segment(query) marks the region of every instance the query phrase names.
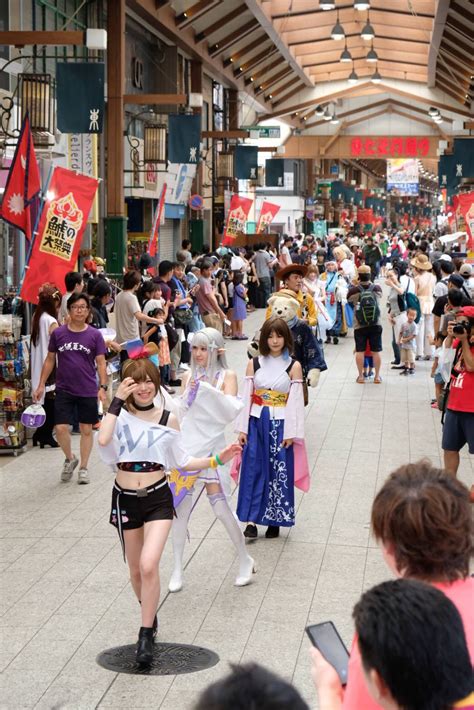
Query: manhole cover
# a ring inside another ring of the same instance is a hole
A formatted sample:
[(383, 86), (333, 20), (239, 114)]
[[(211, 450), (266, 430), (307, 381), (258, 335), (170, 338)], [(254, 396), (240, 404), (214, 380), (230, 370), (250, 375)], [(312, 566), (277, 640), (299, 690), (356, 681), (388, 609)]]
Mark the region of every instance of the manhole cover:
[(155, 643), (153, 663), (149, 666), (139, 666), (136, 662), (136, 644), (127, 645), (108, 649), (97, 656), (97, 663), (108, 670), (120, 673), (144, 675), (173, 675), (197, 672), (214, 666), (220, 661), (219, 657), (215, 652), (198, 646), (168, 643)]

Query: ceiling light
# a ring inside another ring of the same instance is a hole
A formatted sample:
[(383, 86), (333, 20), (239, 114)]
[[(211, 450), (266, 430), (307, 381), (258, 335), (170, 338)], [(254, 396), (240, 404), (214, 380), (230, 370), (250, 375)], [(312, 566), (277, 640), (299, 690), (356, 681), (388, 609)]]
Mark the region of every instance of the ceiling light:
[(331, 33), (331, 38), (335, 40), (337, 40), (344, 39), (345, 35), (344, 29), (343, 28), (339, 21), (339, 14), (338, 12), (336, 24), (334, 26)]
[(315, 115), (319, 117), (323, 116), (324, 114), (324, 110), (322, 106), (320, 105), (318, 105), (315, 110)]
[(361, 32), (361, 38), (367, 41), (371, 40), (375, 37), (375, 33), (373, 28), (369, 21), (368, 20), (366, 24), (364, 27)]
[(335, 112), (330, 118), (330, 122), (335, 125), (339, 124), (340, 120), (336, 115)]
[(354, 9), (360, 11), (362, 11), (370, 9), (370, 1), (364, 0), (354, 0)]
[(327, 106), (323, 114), (323, 119), (326, 121), (330, 121), (332, 117), (330, 113), (328, 108)]
[(366, 59), (367, 62), (374, 62), (378, 61), (378, 57), (377, 53), (374, 49), (373, 47), (372, 47), (367, 54)]
[(359, 80), (359, 78), (354, 68), (354, 62), (353, 65), (352, 71), (348, 78), (348, 82), (354, 84)]
[(327, 10), (331, 10), (335, 9), (335, 2), (320, 0), (320, 9), (325, 11)]
[(440, 112), (434, 107), (430, 107), (428, 113), (432, 117), (437, 115)]
[(378, 70), (376, 68), (376, 70), (372, 76), (371, 79), (372, 83), (381, 83), (382, 79), (382, 77)]
[(340, 62), (348, 62), (352, 61), (352, 56), (346, 45), (345, 48), (341, 54), (340, 58)]
[(443, 119), (441, 115), (434, 117), (433, 119), (435, 123), (442, 123), (443, 121)]

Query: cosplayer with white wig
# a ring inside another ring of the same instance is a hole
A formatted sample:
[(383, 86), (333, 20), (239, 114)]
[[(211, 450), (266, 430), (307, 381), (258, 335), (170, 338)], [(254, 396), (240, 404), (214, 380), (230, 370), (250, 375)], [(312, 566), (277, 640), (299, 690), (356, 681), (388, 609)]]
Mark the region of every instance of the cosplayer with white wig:
[[(236, 419), (243, 406), (242, 402), (237, 396), (237, 378), (235, 373), (228, 369), (225, 353), (225, 343), (222, 335), (215, 329), (208, 327), (191, 335), (191, 366), (183, 383), (183, 390), (180, 401), (180, 428), (187, 452), (194, 456), (200, 451), (213, 452), (221, 450), (221, 442), (225, 442), (225, 427)], [(200, 471), (193, 480), (188, 477), (180, 477), (181, 472), (172, 472), (171, 483), (175, 491), (176, 516), (172, 529), (174, 566), (169, 585), (169, 592), (181, 591), (183, 583), (183, 554), (186, 541), (188, 521), (193, 508), (193, 496), (197, 502), (204, 488), (216, 518), (221, 521), (237, 551), (239, 562), (239, 573), (235, 580), (236, 587), (248, 585), (255, 569), (254, 560), (247, 554), (243, 534), (228, 502), (230, 491), (230, 474), (226, 467), (220, 466)]]

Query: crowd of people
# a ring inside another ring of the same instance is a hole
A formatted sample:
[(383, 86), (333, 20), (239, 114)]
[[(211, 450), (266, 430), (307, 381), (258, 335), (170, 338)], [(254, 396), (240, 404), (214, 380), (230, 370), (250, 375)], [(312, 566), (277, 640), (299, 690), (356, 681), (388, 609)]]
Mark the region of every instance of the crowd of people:
[[(400, 579), (365, 592), (353, 611), (356, 633), (350, 654), (347, 687), (320, 652), (313, 650), (313, 675), (322, 708), (449, 708), (467, 697), (473, 707), (472, 662), (474, 655), (474, 580), (468, 575), (473, 536), (470, 491), (455, 478), (464, 445), (474, 455), (474, 272), (464, 257), (446, 252), (434, 234), (385, 232), (376, 235), (340, 234), (329, 240), (306, 236), (233, 249), (220, 246), (214, 253), (206, 245), (196, 254), (185, 239), (173, 262), (142, 258), (117, 286), (106, 277), (103, 263), (88, 262), (85, 273), (69, 272), (63, 285), (44, 283), (33, 318), (30, 357), (33, 397), (46, 411), (46, 423), (35, 432), (33, 443), (63, 450), (62, 482), (69, 482), (78, 466), (78, 484), (87, 484), (95, 429), (100, 456), (115, 472), (109, 521), (117, 530), (141, 614), (136, 663), (152, 662), (160, 593), (159, 562), (171, 531), (174, 563), (168, 591), (178, 593), (184, 586), (183, 561), (189, 519), (203, 491), (236, 552), (239, 566), (234, 583), (238, 588), (252, 583), (258, 565), (245, 544), (258, 536), (258, 526), (265, 526), (267, 539), (296, 524), (294, 486), (308, 492), (310, 464), (305, 446), (304, 413), (309, 387), (315, 387), (326, 366), (324, 348), (333, 348), (353, 329), (357, 385), (382, 384), (383, 325), (387, 320), (392, 333), (393, 367), (409, 380), (416, 375), (417, 362), (429, 361), (434, 384), (432, 407), (443, 411), (444, 471), (433, 468), (427, 460), (402, 467), (390, 476), (375, 498), (371, 525), (391, 571)], [(239, 667), (203, 695), (196, 708), (251, 707), (306, 707), (294, 689), (260, 667)], [(225, 339), (245, 341), (249, 359), (240, 397), (237, 373), (228, 367)], [(263, 324), (257, 335), (243, 333), (247, 314), (261, 307)], [(231, 479), (239, 484), (236, 515), (231, 511)], [(227, 445), (224, 430), (233, 423), (236, 442)], [(80, 432), (79, 458), (73, 453), (71, 434)], [(118, 387), (112, 376), (118, 370)]]

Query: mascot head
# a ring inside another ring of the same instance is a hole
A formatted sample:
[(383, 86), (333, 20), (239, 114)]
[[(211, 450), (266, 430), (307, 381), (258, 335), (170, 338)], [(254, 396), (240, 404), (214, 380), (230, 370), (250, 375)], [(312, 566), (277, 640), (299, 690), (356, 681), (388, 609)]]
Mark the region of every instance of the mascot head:
[(269, 298), (268, 305), (272, 308), (268, 318), (281, 318), (287, 323), (293, 319), (298, 314), (300, 305), (298, 301), (295, 297), (293, 291), (283, 289)]

